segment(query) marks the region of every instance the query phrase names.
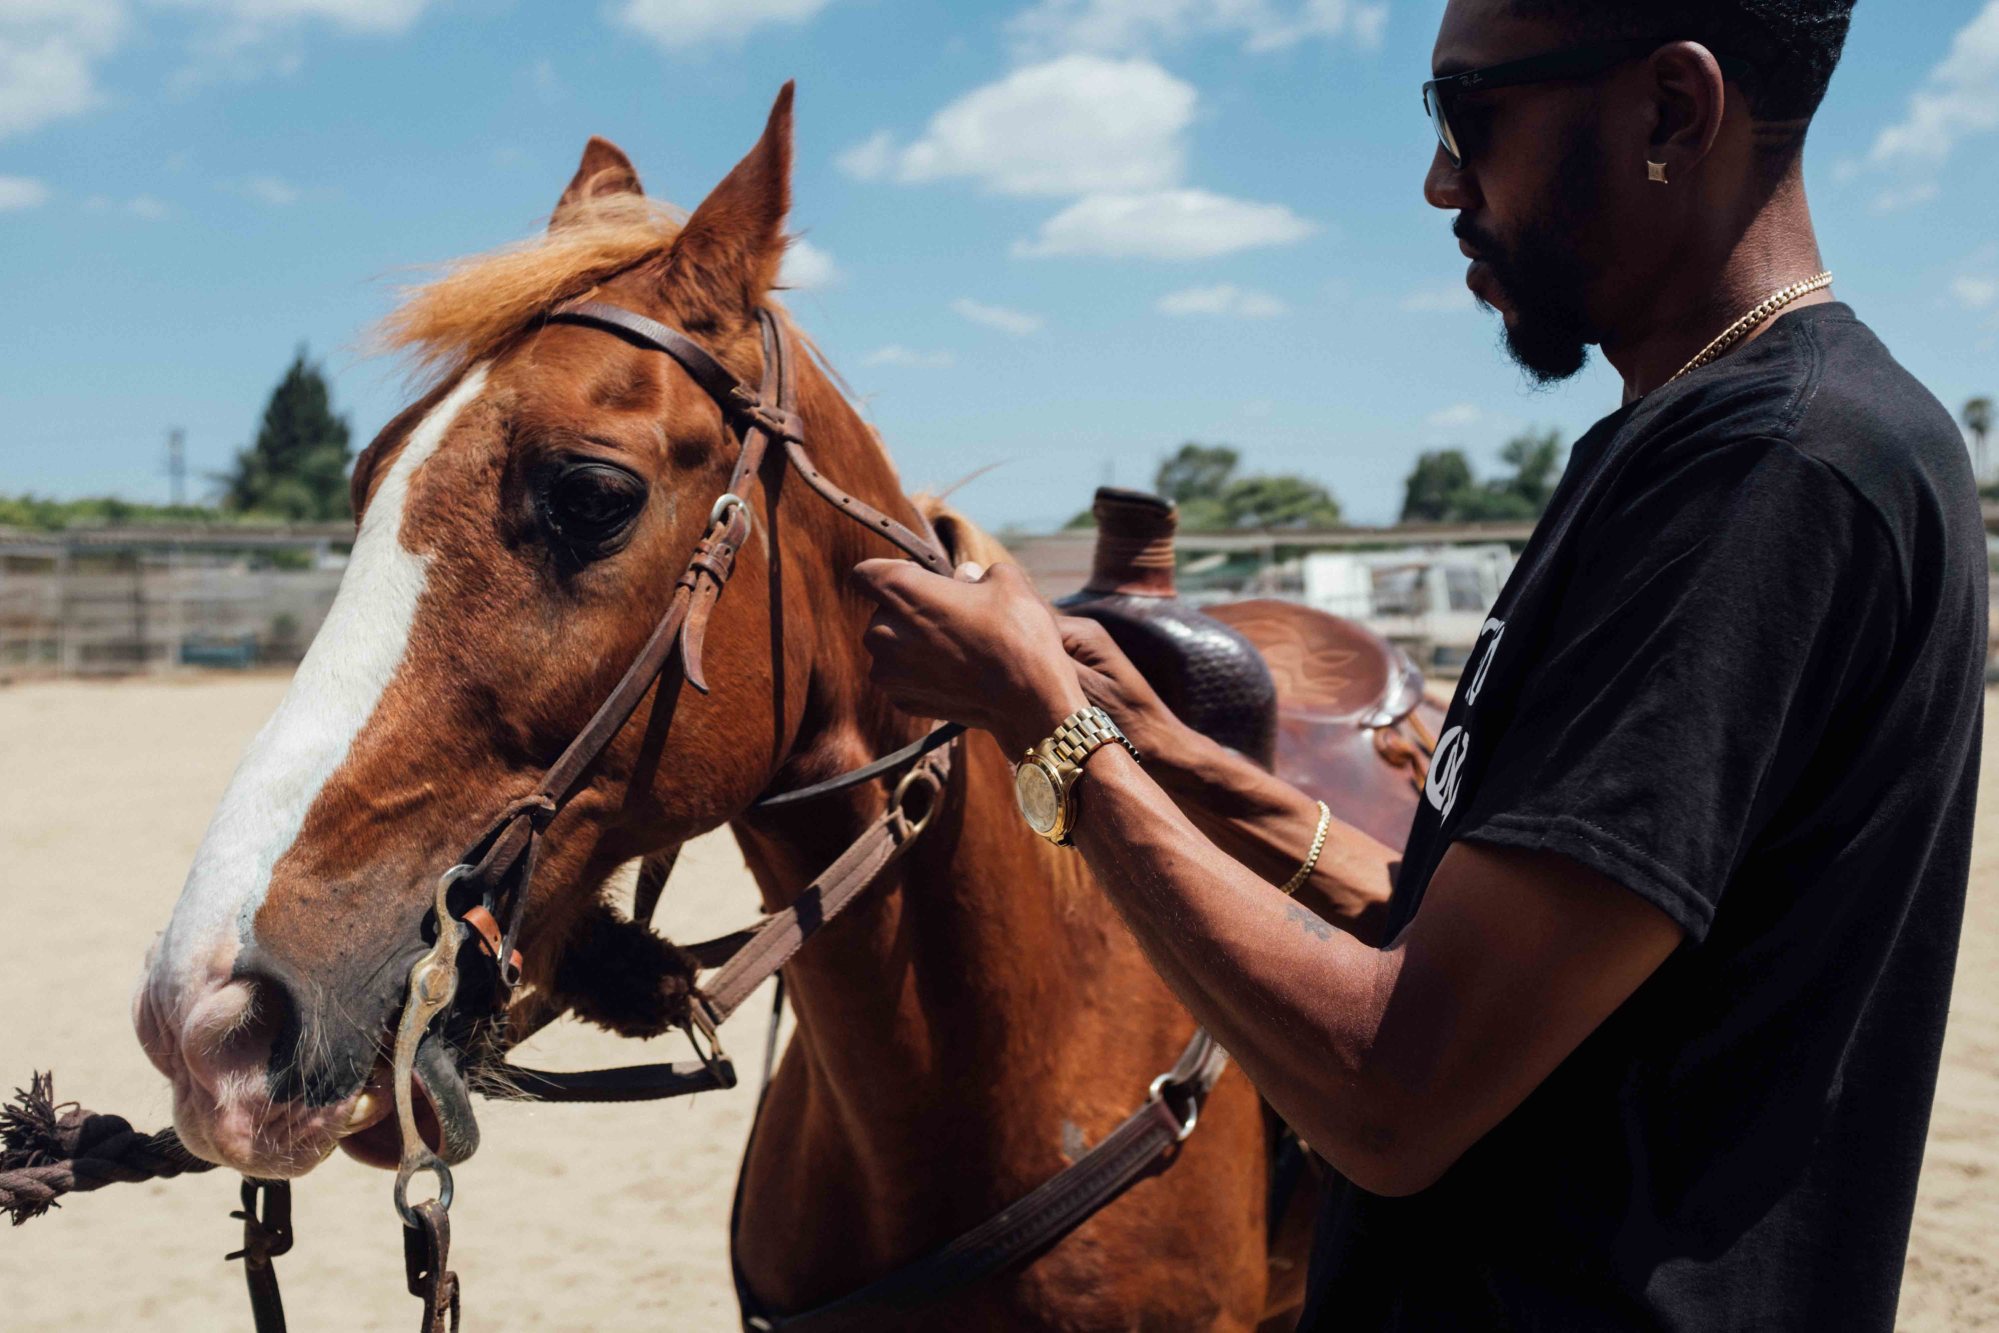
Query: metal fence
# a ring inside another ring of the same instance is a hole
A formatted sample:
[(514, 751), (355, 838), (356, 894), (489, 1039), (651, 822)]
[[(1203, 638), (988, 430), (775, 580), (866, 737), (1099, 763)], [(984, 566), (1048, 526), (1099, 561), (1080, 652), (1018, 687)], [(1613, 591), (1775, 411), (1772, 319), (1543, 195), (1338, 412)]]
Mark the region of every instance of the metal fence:
[(327, 615), (343, 570), (352, 529), (341, 527), (265, 528), (220, 531), (131, 529), (45, 534), (0, 531), (0, 679), (40, 675), (103, 675), (169, 671), (190, 666), (239, 667), (295, 664)]

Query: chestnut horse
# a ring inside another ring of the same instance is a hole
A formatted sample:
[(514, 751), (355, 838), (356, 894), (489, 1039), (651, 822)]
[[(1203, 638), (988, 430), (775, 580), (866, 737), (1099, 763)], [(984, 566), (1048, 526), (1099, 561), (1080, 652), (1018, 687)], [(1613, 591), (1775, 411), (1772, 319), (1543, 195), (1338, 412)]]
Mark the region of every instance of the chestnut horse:
[[(435, 387), (388, 425), (356, 463), (354, 555), (325, 626), (225, 793), (134, 1003), (141, 1042), (174, 1086), (177, 1130), (200, 1155), (263, 1178), (302, 1175), (337, 1147), (383, 1167), (397, 1160), (382, 1051), (425, 933), (433, 886), (476, 830), (532, 784), (608, 693), (654, 624), (729, 475), (737, 444), (715, 403), (673, 361), (603, 332), (541, 321), (555, 303), (590, 294), (698, 337), (745, 383), (760, 377), (756, 309), (768, 305), (786, 243), (792, 116), (787, 85), (757, 146), (685, 221), (646, 200), (624, 154), (592, 139), (543, 239), (460, 265), (393, 315), (388, 336), (440, 371)], [(736, 1255), (757, 1303), (782, 1313), (831, 1300), (933, 1248), (1040, 1184), (1120, 1122), (1182, 1050), (1193, 1026), (1075, 857), (1032, 836), (1014, 810), (1008, 762), (988, 736), (963, 739), (935, 823), (887, 876), (785, 968), (798, 1019), (743, 1167)], [(860, 639), (869, 611), (848, 585), (851, 566), (888, 548), (811, 495), (774, 452), (750, 496), (756, 530), (707, 629), (705, 697), (666, 674), (549, 827), (523, 934), (527, 986), (562, 996), (566, 947), (609, 916), (603, 886), (618, 866), (730, 824), (771, 911), (779, 908), (884, 809), (882, 784), (860, 786), (791, 811), (751, 812), (757, 798), (819, 781), (909, 743), (926, 725), (897, 713), (869, 684)], [(1231, 1069), (1173, 1160), (1044, 1254), (913, 1318), (922, 1327), (1252, 1329), (1294, 1304), (1303, 1263), (1295, 1233), (1275, 1260), (1265, 1218), (1270, 1127), (1254, 1089)], [(930, 520), (958, 559), (1004, 556), (962, 519), (907, 500), (877, 439), (817, 364), (799, 365), (798, 407), (817, 465), (852, 493), (917, 529)], [(425, 1136), (462, 1158), (476, 1138), (460, 1063), (434, 1042), (418, 1067)]]

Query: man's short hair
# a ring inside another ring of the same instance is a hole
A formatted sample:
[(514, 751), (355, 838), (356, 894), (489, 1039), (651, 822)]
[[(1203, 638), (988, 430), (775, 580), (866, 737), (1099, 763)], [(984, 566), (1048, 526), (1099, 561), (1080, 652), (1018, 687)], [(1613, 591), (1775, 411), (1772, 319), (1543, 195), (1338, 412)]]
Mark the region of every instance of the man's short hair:
[(1514, 11), (1525, 17), (1548, 17), (1594, 37), (1657, 36), (1662, 40), (1691, 40), (1746, 63), (1750, 72), (1740, 81), (1754, 120), (1802, 124), (1810, 119), (1823, 99), (1847, 37), (1854, 0), (1684, 0), (1680, 4), (1653, 0), (1511, 0)]

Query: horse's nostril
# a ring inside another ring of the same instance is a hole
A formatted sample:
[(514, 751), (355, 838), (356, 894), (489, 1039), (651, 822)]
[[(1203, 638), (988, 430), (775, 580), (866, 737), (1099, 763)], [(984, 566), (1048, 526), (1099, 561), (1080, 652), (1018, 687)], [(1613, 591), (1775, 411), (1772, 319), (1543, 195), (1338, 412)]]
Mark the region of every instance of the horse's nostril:
[(238, 966), (235, 984), (248, 985), (253, 1000), (234, 1039), (241, 1047), (243, 1055), (269, 1067), (275, 1093), (285, 1095), (279, 1086), (296, 1066), (301, 1035), (300, 1010), (292, 984), (280, 973), (270, 968)]
[(296, 1028), (296, 1009), (289, 988), (269, 976), (245, 979), (252, 992), (249, 1009), (232, 1040), (240, 1044), (247, 1055), (267, 1058), (278, 1045), (280, 1037)]
[(223, 1084), (263, 1070), (292, 1010), (286, 989), (262, 978), (237, 976), (215, 988), (194, 1005), (181, 1026), (180, 1042), (183, 1059), (195, 1079), (218, 1091)]

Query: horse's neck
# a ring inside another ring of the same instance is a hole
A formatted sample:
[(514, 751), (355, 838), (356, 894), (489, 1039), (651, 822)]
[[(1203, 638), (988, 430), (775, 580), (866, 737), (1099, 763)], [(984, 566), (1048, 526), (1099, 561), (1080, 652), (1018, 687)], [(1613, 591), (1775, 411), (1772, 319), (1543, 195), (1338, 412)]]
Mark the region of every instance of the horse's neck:
[[(1022, 1037), (1058, 1029), (1092, 971), (1091, 955), (1102, 948), (1109, 910), (1080, 871), (1080, 862), (1029, 834), (1012, 803), (1010, 769), (989, 737), (971, 732), (957, 746), (944, 804), (926, 831), (838, 922), (813, 939), (787, 967), (801, 1044), (815, 1076), (829, 1080), (844, 1105), (864, 1104), (883, 1097), (902, 1105), (927, 1082), (955, 1088), (975, 1069), (993, 1074), (1023, 1053)], [(785, 903), (885, 807), (883, 783), (853, 795), (825, 799), (837, 807), (807, 812), (741, 839), (769, 904)]]
[[(1077, 984), (1075, 954), (1103, 947), (1110, 910), (1090, 885), (1077, 860), (1029, 833), (1014, 806), (1010, 768), (989, 736), (973, 732), (957, 743), (944, 805), (927, 830), (837, 924), (819, 935), (786, 967), (803, 1043), (813, 1069), (854, 1097), (907, 1097), (907, 1079), (952, 1078), (970, 1063), (1000, 1058), (1023, 1025), (1057, 1023)], [(800, 563), (827, 586), (795, 589), (812, 609), (794, 622), (814, 636), (803, 718), (779, 781), (792, 786), (856, 766), (906, 744), (926, 726), (897, 713), (869, 682), (861, 640), (865, 612), (839, 586), (855, 559), (888, 553), (860, 527), (809, 501), (797, 518), (817, 523), (814, 560)], [(890, 783), (878, 782), (812, 802), (795, 813), (740, 822), (737, 833), (770, 909), (784, 906), (885, 809)], [(916, 520), (877, 441), (815, 368), (808, 367), (800, 386), (812, 453), (828, 475), (893, 514)]]

